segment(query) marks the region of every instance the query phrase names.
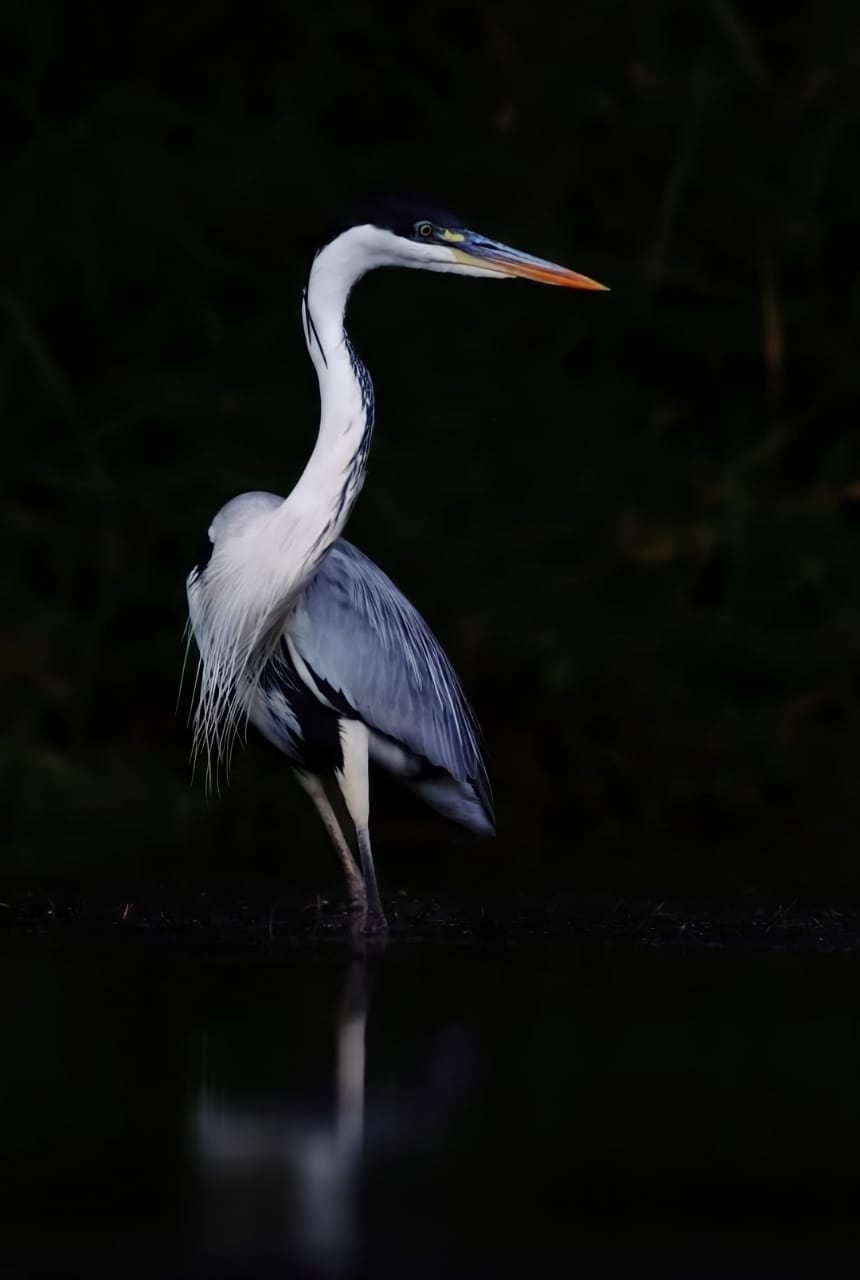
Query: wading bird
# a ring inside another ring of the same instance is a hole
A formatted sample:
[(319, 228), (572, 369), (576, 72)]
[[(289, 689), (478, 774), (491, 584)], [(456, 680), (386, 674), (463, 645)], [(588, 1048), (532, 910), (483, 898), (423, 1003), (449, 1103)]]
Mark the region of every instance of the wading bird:
[[(368, 271), (389, 265), (495, 279), (518, 277), (572, 288), (598, 290), (604, 287), (579, 274), (478, 235), (450, 215), (401, 202), (386, 202), (339, 231), (316, 253), (302, 300), (303, 335), (320, 384), (321, 416), (316, 445), (298, 483), (286, 499), (267, 492), (246, 493), (228, 502), (215, 516), (187, 584), (190, 625), (200, 654), (194, 717), (195, 755), (205, 755), (208, 775), (229, 759), (238, 728), (247, 719), (289, 759), (298, 780), (314, 803), (345, 870), (354, 939), (386, 930), (369, 837), (369, 758), (413, 788), (426, 802), (479, 835), (494, 832), (491, 795), (476, 722), (448, 659), (420, 615), (377, 566), (340, 536), (363, 483), (374, 419), (373, 383), (345, 333), (344, 318), (350, 288)], [(334, 777), (355, 830), (358, 864), (325, 786)]]

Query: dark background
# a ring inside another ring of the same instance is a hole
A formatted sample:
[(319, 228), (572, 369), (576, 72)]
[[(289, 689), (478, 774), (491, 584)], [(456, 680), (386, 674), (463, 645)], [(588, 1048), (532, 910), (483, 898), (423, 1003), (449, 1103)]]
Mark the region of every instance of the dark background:
[(314, 442), (318, 393), (299, 327), (299, 298), (320, 225), (358, 194), (395, 191), (429, 195), (476, 229), (594, 276), (612, 287), (607, 296), (405, 273), (379, 273), (359, 286), (349, 329), (376, 382), (378, 422), (367, 483), (348, 531), (423, 611), (459, 670), (487, 734), (500, 838), (474, 846), (390, 786), (376, 786), (373, 821), (379, 865), (389, 886), (499, 882), (510, 887), (580, 885), (738, 893), (813, 890), (852, 896), (860, 886), (860, 504), (857, 228), (860, 223), (860, 18), (855, 4), (589, 1), (552, 14), (532, 5), (197, 3), (105, 6), (28, 1), (0, 8), (0, 130), (3, 140), (0, 303), (2, 791), (2, 872), (17, 879), (238, 871), (311, 886), (338, 873), (316, 819), (276, 754), (253, 740), (220, 799), (189, 783), (187, 705), (174, 712), (183, 651), (184, 579), (211, 516), (228, 497), (253, 487), (288, 491)]

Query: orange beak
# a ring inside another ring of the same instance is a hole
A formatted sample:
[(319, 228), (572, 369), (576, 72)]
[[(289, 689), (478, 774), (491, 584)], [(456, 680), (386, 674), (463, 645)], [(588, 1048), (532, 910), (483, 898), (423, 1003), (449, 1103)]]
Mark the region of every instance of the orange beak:
[(465, 230), (456, 234), (456, 243), (451, 243), (455, 237), (449, 233), (446, 237), (452, 252), (457, 260), (468, 266), (507, 276), (519, 277), (555, 286), (596, 291), (608, 291), (607, 287), (588, 277), (548, 261), (524, 253)]

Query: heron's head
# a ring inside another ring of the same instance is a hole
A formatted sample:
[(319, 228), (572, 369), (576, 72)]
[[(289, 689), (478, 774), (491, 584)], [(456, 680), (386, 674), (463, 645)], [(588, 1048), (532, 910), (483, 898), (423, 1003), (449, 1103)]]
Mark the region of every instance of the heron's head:
[(519, 277), (562, 287), (604, 291), (606, 287), (584, 275), (510, 247), (470, 229), (451, 213), (414, 202), (388, 199), (362, 208), (338, 232), (320, 252), (337, 257), (352, 269), (355, 280), (367, 271), (384, 266), (396, 266), (467, 275), (498, 278)]

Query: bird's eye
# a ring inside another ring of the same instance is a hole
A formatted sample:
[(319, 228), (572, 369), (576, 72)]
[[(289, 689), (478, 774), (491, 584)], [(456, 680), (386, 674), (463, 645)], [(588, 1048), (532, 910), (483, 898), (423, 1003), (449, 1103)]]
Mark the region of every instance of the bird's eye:
[(422, 238), (429, 238), (433, 233), (433, 224), (427, 221), (420, 221), (415, 226), (415, 230), (418, 236)]

